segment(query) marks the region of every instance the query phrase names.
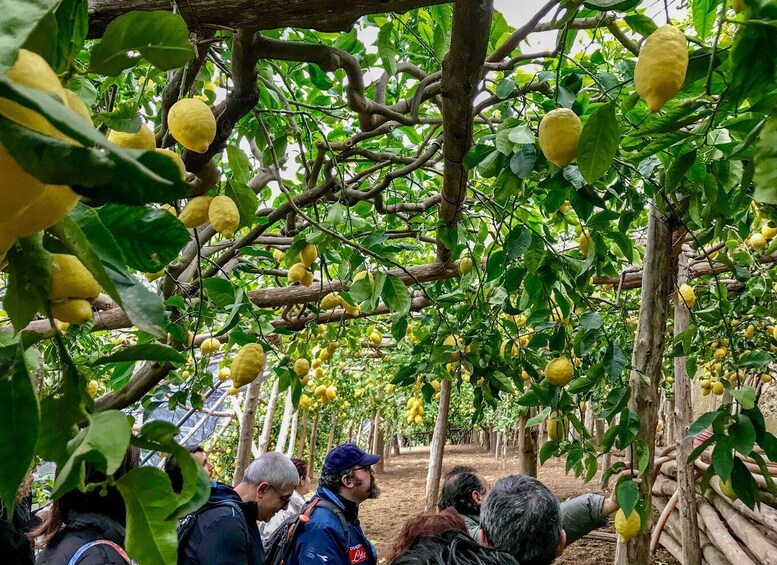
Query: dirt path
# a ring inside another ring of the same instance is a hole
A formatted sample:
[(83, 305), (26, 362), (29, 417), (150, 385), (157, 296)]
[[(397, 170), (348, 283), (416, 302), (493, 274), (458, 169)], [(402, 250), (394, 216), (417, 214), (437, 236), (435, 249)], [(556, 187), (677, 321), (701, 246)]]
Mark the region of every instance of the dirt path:
[[(391, 459), (385, 473), (376, 476), (383, 493), (379, 499), (365, 502), (361, 507), (360, 520), (367, 535), (376, 544), (380, 556), (385, 556), (406, 519), (410, 516), (423, 510), (428, 454), (428, 448), (418, 447)], [(456, 465), (471, 465), (477, 467), (489, 481), (493, 482), (503, 476), (517, 471), (517, 458), (508, 458), (506, 464), (474, 446), (446, 446), (444, 471)], [(613, 562), (615, 547), (613, 542), (583, 539), (568, 548), (555, 563), (563, 565), (598, 565)], [(587, 485), (571, 476), (565, 476), (562, 461), (552, 460), (540, 469), (539, 477), (561, 500), (591, 492), (604, 493), (593, 482)], [(659, 551), (652, 563), (677, 565), (677, 561), (665, 551)], [(615, 533), (611, 525), (601, 530), (610, 533)]]

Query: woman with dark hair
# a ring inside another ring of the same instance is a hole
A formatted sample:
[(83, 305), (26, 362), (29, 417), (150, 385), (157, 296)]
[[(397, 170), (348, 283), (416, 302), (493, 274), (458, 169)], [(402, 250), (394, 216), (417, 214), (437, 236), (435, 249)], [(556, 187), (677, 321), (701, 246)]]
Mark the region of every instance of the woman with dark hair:
[[(50, 511), (41, 524), (27, 535), (43, 549), (35, 563), (39, 565), (124, 565), (130, 562), (123, 548), (125, 533), (125, 507), (123, 499), (117, 488), (111, 486), (104, 489), (96, 489), (85, 492), (74, 490), (67, 493), (57, 500), (52, 501)], [(130, 445), (119, 468), (113, 476), (117, 479), (139, 465), (139, 450)], [(105, 481), (106, 475), (87, 462), (85, 483), (96, 483)]]
[(410, 548), (390, 561), (390, 565), (519, 565), (517, 561), (508, 553), (481, 546), (464, 531), (449, 530), (439, 535), (420, 537)]
[(386, 559), (389, 563), (409, 548), (418, 540), (423, 537), (438, 536), (448, 531), (458, 531), (467, 534), (467, 527), (462, 517), (453, 510), (448, 509), (435, 513), (423, 513), (410, 517), (405, 523)]

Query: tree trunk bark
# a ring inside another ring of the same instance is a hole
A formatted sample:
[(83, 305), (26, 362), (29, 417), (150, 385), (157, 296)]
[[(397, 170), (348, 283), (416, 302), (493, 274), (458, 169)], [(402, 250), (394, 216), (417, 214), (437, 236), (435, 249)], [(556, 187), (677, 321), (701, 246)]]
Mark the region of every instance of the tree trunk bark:
[(399, 433), (398, 431), (392, 434), (391, 439), (392, 455), (397, 456), (401, 454), (401, 449), (399, 439)]
[(537, 455), (538, 437), (537, 439), (538, 430), (536, 426), (532, 427), (526, 427), (527, 420), (534, 416), (536, 412), (536, 408), (529, 408), (526, 415), (522, 416), (519, 421), (518, 445), (519, 461), (519, 469), (521, 474), (527, 475), (536, 478), (538, 471), (538, 459)]
[(306, 445), (307, 435), (310, 413), (307, 409), (303, 415), (302, 426), (298, 441), (296, 455), (297, 458), (302, 459), (304, 455), (304, 450)]
[(352, 418), (349, 422), (348, 426), (348, 430), (347, 434), (348, 442), (351, 443), (353, 442), (354, 420)]
[(293, 409), (292, 393), (292, 389), (290, 386), (287, 391), (281, 425), (275, 451), (284, 452), (286, 448), (286, 444), (289, 436)]
[(451, 389), (451, 380), (442, 380), (440, 392), (439, 407), (430, 449), (430, 455), (426, 486), (426, 500), (425, 509), (428, 513), (434, 510), (437, 503), (439, 486), (442, 470), (442, 462), (443, 458), (450, 403)]
[(336, 424), (337, 424), (337, 415), (334, 411), (331, 416), (330, 424), (330, 428), (328, 438), (326, 451), (327, 453), (332, 450), (334, 444)]
[[(639, 430), (633, 444), (647, 450), (647, 460), (653, 461), (655, 453), (655, 438), (659, 392), (667, 315), (672, 287), (672, 244), (673, 226), (670, 218), (660, 213), (654, 205), (650, 205), (646, 252), (643, 264), (643, 276), (639, 320), (632, 358), (632, 369), (630, 377), (631, 395), (629, 406), (639, 416)], [(639, 485), (640, 497), (647, 507), (646, 522), (642, 524), (642, 531), (626, 543), (626, 552), (622, 551), (620, 541), (617, 556), (626, 558), (626, 562), (632, 565), (647, 565), (650, 561), (650, 538), (652, 473), (647, 472), (642, 475)], [(647, 382), (643, 381), (643, 375), (647, 378)]]
[(294, 414), (292, 419), (291, 430), (289, 438), (288, 446), (285, 453), (288, 457), (293, 457), (296, 446), (296, 442), (298, 429), (299, 414), (299, 410), (295, 410)]
[(376, 428), (376, 424), (377, 412), (376, 416), (370, 420), (370, 430), (366, 447), (365, 446), (365, 451), (371, 451), (374, 443)]
[(264, 422), (261, 434), (259, 440), (259, 453), (261, 454), (265, 453), (268, 449), (273, 421), (279, 396), (279, 382), (276, 378), (267, 405)]
[(485, 427), (482, 429), (483, 437), (482, 446), (487, 452), (491, 452), (491, 437), (489, 428)]
[(246, 468), (251, 460), (257, 408), (260, 391), (263, 380), (266, 367), (265, 365), (259, 377), (249, 384), (247, 388), (243, 411), (243, 415), (240, 426), (240, 432), (235, 462), (235, 467), (233, 477), (233, 485), (239, 484), (242, 480)]
[(309, 442), (310, 450), (309, 449), (308, 468), (308, 476), (312, 478), (312, 474), (315, 463), (317, 443), (318, 427), (320, 414), (317, 413), (314, 419)]
[[(693, 421), (693, 408), (691, 391), (694, 382), (687, 374), (686, 367), (687, 357), (674, 357), (674, 413), (676, 450), (678, 487), (680, 494), (678, 505), (680, 516), (681, 541), (683, 556), (682, 562), (687, 565), (701, 565), (702, 560), (697, 510), (695, 466), (685, 464), (693, 448), (693, 439), (686, 436)], [(685, 304), (676, 295), (674, 311), (674, 336), (688, 329), (690, 317), (689, 311)], [(684, 252), (679, 255), (677, 283), (679, 287), (688, 280), (688, 259)]]
[(384, 473), (384, 460), (383, 456), (384, 446), (384, 431), (382, 428), (382, 419), (380, 415), (380, 409), (377, 410), (375, 420), (375, 439), (372, 451), (372, 453), (377, 454), (382, 456), (379, 462), (374, 465), (375, 471), (379, 473)]

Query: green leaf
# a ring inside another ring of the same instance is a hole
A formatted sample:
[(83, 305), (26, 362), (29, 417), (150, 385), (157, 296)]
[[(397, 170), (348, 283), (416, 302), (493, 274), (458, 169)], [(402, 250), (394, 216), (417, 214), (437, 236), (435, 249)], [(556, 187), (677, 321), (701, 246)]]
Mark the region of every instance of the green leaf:
[(527, 179), (533, 170), (537, 159), (537, 150), (535, 145), (527, 144), (521, 146), (519, 150), (513, 153), (509, 161), (510, 170), (520, 179)]
[(494, 371), (489, 375), (488, 379), (497, 389), (503, 392), (510, 393), (516, 392), (513, 384), (505, 374), (500, 371)]
[(3, 416), (0, 420), (0, 459), (2, 467), (0, 471), (0, 498), (8, 510), (8, 515), (12, 515), (18, 489), (31, 465), (34, 457), (40, 422), (39, 406), (24, 359), (24, 352), (19, 343), (0, 348), (0, 412)]
[(690, 427), (688, 433), (688, 437), (695, 437), (711, 426), (714, 421), (719, 417), (721, 412), (715, 411), (702, 414)]
[(532, 235), (530, 230), (522, 226), (517, 226), (510, 231), (506, 237), (504, 247), (508, 261), (512, 261), (521, 257), (529, 248), (532, 242)]
[(54, 10), (61, 0), (27, 0), (23, 2), (16, 0), (0, 0), (0, 11), (3, 15), (3, 24), (0, 28), (0, 74), (2, 74), (15, 63), (18, 50), (37, 27), (38, 23)]
[[(160, 297), (151, 291), (134, 277), (128, 274), (123, 266), (124, 260), (121, 251), (110, 233), (104, 226), (95, 210), (80, 204), (72, 210), (69, 218), (59, 224), (58, 235), (82, 261), (102, 284), (102, 277), (99, 273), (99, 269), (93, 266), (86, 247), (88, 244), (98, 256), (112, 285), (102, 287), (122, 308), (132, 323), (140, 329), (158, 337), (164, 336), (162, 325), (164, 321), (165, 309)], [(70, 219), (83, 233), (79, 234), (70, 223)]]
[(382, 25), (378, 33), (377, 42), (378, 54), (383, 64), (384, 69), (390, 77), (397, 74), (397, 62), (398, 54), (391, 41), (393, 30), (393, 22), (388, 22)]
[(737, 389), (731, 389), (730, 392), (733, 398), (735, 398), (741, 405), (743, 409), (748, 410), (752, 409), (755, 405), (756, 396), (755, 389), (750, 386), (743, 386)]
[(142, 467), (134, 469), (119, 479), (116, 484), (124, 499), (127, 515), (125, 548), (130, 557), (137, 562), (146, 565), (164, 565), (177, 562), (177, 549), (176, 520), (167, 518), (176, 510), (176, 498), (173, 493), (170, 481), (165, 472), (153, 467)]
[(646, 38), (650, 35), (657, 29), (657, 25), (649, 17), (642, 14), (633, 14), (625, 17), (624, 20), (629, 27), (637, 33)]
[(94, 365), (99, 365), (118, 362), (148, 360), (161, 362), (182, 363), (186, 360), (183, 354), (166, 345), (157, 343), (146, 343), (124, 348), (113, 354), (100, 357), (91, 364)]
[(516, 87), (516, 83), (510, 79), (502, 79), (498, 85), (495, 91), (496, 96), (501, 99), (505, 99), (511, 95), (514, 91)]
[(83, 47), (86, 37), (88, 25), (88, 4), (86, 0), (63, 0), (56, 9), (39, 22), (33, 33), (28, 38), (23, 47), (39, 54), (46, 59), (57, 74), (61, 74), (67, 71), (75, 58)]
[(79, 143), (75, 144), (38, 133), (0, 116), (0, 141), (23, 169), (45, 183), (69, 185), (77, 192), (87, 196), (97, 204), (109, 201), (127, 204), (144, 204), (148, 202), (165, 202), (185, 196), (189, 191), (189, 185), (181, 179), (180, 171), (168, 157), (157, 152), (122, 149), (108, 141), (106, 137), (49, 94), (10, 81), (6, 76), (0, 76), (0, 97), (9, 99), (44, 116), (57, 129)]
[(616, 498), (620, 507), (628, 517), (636, 508), (636, 506), (639, 501), (639, 492), (637, 483), (624, 477), (624, 479), (616, 486)]
[(158, 68), (165, 71), (181, 67), (187, 63), (194, 55), (194, 50), (189, 40), (188, 26), (180, 15), (165, 11), (133, 11), (121, 15), (112, 21), (103, 32), (101, 41), (92, 49), (90, 72), (110, 76), (116, 76), (126, 69), (135, 65), (143, 58)]
[(179, 220), (163, 209), (108, 204), (97, 210), (100, 220), (113, 236), (129, 267), (147, 273), (154, 273), (159, 271), (175, 259), (180, 251), (190, 240), (189, 232)]
[(44, 312), (49, 291), (51, 276), (51, 254), (43, 248), (41, 233), (34, 236), (19, 238), (7, 253), (8, 267), (8, 287), (3, 301), (3, 305), (16, 331), (21, 331), (30, 321), (34, 319), (37, 312)]
[(252, 177), (252, 169), (250, 161), (243, 151), (238, 147), (232, 144), (229, 144), (226, 149), (229, 165), (235, 179), (241, 184), (246, 185)]
[(729, 426), (728, 433), (728, 437), (733, 448), (743, 455), (747, 456), (752, 452), (756, 437), (755, 429), (749, 418), (743, 414), (739, 414), (734, 417), (734, 422)]
[(405, 338), (408, 325), (408, 320), (406, 316), (395, 316), (392, 323), (391, 330), (391, 334), (395, 341), (400, 342)]
[(585, 180), (591, 185), (598, 180), (612, 165), (620, 143), (620, 132), (614, 104), (608, 103), (598, 107), (588, 119), (582, 131), (579, 142), (577, 159), (578, 167)]
[(626, 367), (628, 361), (625, 353), (618, 344), (613, 343), (607, 346), (604, 361), (605, 369), (610, 377), (615, 379), (620, 378), (620, 376)]
[(218, 278), (208, 278), (203, 281), (203, 288), (209, 300), (217, 306), (221, 308), (227, 307), (235, 302), (235, 288), (230, 281)]
[(334, 85), (329, 80), (325, 72), (315, 63), (308, 63), (307, 68), (311, 83), (319, 89), (324, 91), (329, 89)]
[(764, 93), (770, 92), (774, 89), (777, 76), (777, 37), (768, 26), (754, 25), (742, 25), (739, 29), (735, 37), (729, 64), (732, 74), (730, 93), (731, 97), (745, 97), (752, 96), (759, 97)]
[(692, 5), (692, 13), (693, 25), (702, 41), (707, 38), (715, 21), (715, 7), (719, 4), (719, 0), (693, 0)]
[(666, 171), (665, 180), (666, 191), (670, 193), (673, 192), (680, 186), (683, 179), (690, 169), (696, 163), (697, 153), (695, 149), (684, 154), (678, 158), (672, 161)]
[(407, 287), (400, 278), (394, 275), (387, 275), (381, 293), (381, 297), (388, 308), (393, 312), (400, 314), (405, 314), (409, 312), (411, 305), (411, 297)]
[(760, 369), (775, 361), (774, 357), (770, 352), (759, 350), (751, 351), (740, 356), (738, 366), (743, 367)]
[(733, 459), (734, 459), (731, 445), (727, 438), (720, 438), (713, 449), (712, 456), (712, 462), (715, 468), (716, 473), (724, 480), (728, 480), (734, 465)]
[(754, 157), (755, 169), (753, 180), (755, 190), (753, 198), (756, 202), (768, 204), (777, 204), (777, 114), (770, 117), (764, 125), (759, 136)]
[(256, 211), (259, 203), (257, 195), (245, 184), (230, 179), (225, 186), (225, 195), (231, 198), (235, 203), (238, 209), (240, 216), (240, 226), (251, 227), (256, 219)]

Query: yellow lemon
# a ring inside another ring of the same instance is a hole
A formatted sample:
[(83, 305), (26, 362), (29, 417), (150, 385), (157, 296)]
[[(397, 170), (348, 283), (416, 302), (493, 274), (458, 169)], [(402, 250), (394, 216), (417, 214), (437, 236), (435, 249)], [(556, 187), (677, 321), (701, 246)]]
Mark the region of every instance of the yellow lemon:
[(590, 240), (588, 236), (585, 232), (582, 232), (578, 239), (580, 253), (585, 257), (589, 256), (588, 255), (590, 244)]
[(623, 509), (619, 509), (616, 514), (615, 519), (615, 529), (620, 534), (621, 542), (624, 543), (633, 538), (638, 534), (641, 528), (641, 518), (639, 514), (636, 510), (633, 510), (629, 516), (626, 516)]
[(196, 228), (208, 222), (209, 209), (212, 198), (208, 196), (198, 196), (191, 199), (184, 207), (178, 217), (181, 222), (188, 228)]
[(139, 131), (132, 133), (111, 130), (108, 135), (108, 140), (118, 146), (124, 148), (148, 150), (154, 150), (156, 147), (156, 142), (154, 134), (146, 124), (142, 122)]
[(751, 247), (756, 250), (761, 250), (765, 248), (767, 244), (766, 238), (760, 233), (753, 233), (747, 241), (747, 244)]
[(90, 301), (82, 299), (70, 299), (52, 305), (52, 315), (59, 320), (72, 324), (84, 324), (91, 320), (93, 315)]
[(539, 141), (541, 149), (547, 160), (562, 168), (572, 162), (577, 154), (578, 144), (582, 129), (581, 121), (573, 111), (565, 108), (560, 108), (551, 111), (544, 116), (539, 126)]
[(694, 291), (692, 287), (687, 284), (682, 284), (679, 289), (678, 293), (678, 297), (680, 301), (685, 303), (688, 308), (693, 308), (696, 302), (696, 296)]
[(305, 267), (302, 263), (296, 263), (289, 268), (287, 276), (289, 283), (300, 282), (303, 280), (307, 271)]
[[(60, 254), (52, 254), (52, 277), (50, 291), (50, 297), (52, 301), (72, 299), (83, 299), (92, 302), (97, 298), (101, 290), (100, 286), (85, 266), (74, 255)], [(64, 321), (69, 321), (62, 318), (56, 317)]]
[(725, 388), (722, 382), (718, 381), (719, 382), (715, 382), (712, 386), (711, 389), (713, 393), (714, 394), (719, 396), (723, 394), (725, 390)]
[(719, 486), (724, 495), (726, 495), (732, 502), (737, 500), (739, 498), (734, 491), (732, 484), (730, 477), (727, 481), (719, 480)]
[(316, 259), (318, 255), (317, 249), (315, 245), (311, 244), (306, 244), (300, 252), (299, 256), (302, 263), (305, 267), (310, 267)]
[(567, 357), (561, 356), (550, 361), (547, 365), (544, 372), (546, 378), (553, 384), (557, 386), (562, 387), (569, 383), (572, 379), (574, 375), (574, 367)]
[(95, 380), (89, 380), (86, 386), (86, 390), (90, 397), (94, 397), (97, 393), (98, 391), (99, 383)]
[(459, 263), (459, 270), (462, 275), (468, 274), (472, 271), (473, 265), (473, 260), (469, 257), (463, 257)]
[[(458, 335), (452, 334), (447, 336), (443, 342), (443, 345), (447, 347), (456, 347), (460, 350), (463, 344), (462, 340)], [(456, 351), (450, 354), (448, 360), (453, 362), (460, 360), (461, 356), (460, 351)]]
[(314, 280), (314, 276), (312, 272), (306, 270), (300, 282), (301, 286), (309, 287), (313, 284)]
[(330, 293), (323, 297), (320, 304), (321, 309), (327, 310), (337, 308), (342, 302), (342, 298), (336, 293)]
[(310, 367), (308, 360), (304, 358), (299, 358), (294, 362), (293, 369), (295, 373), (298, 377), (303, 377), (309, 373)]
[(204, 153), (213, 141), (216, 134), (216, 121), (210, 108), (201, 100), (193, 98), (185, 98), (175, 103), (170, 109), (168, 116), (168, 125), (170, 133), (183, 147), (198, 153)]
[(760, 233), (766, 240), (770, 240), (777, 236), (777, 227), (770, 227), (767, 223), (761, 227)]
[(200, 348), (203, 355), (209, 355), (218, 352), (221, 346), (221, 341), (217, 338), (207, 338), (201, 343)]
[(566, 439), (568, 433), (569, 423), (569, 419), (565, 416), (560, 415), (559, 413), (554, 411), (550, 415), (548, 419), (547, 428), (548, 437), (550, 441), (557, 442)]
[(227, 381), (226, 380), (230, 377), (231, 373), (231, 369), (228, 367), (223, 367), (219, 370), (218, 377), (221, 382)]
[(659, 28), (648, 37), (639, 55), (634, 72), (634, 81), (637, 92), (647, 103), (649, 109), (653, 112), (658, 112), (668, 100), (672, 99), (679, 91), (685, 79), (689, 58), (686, 38), (680, 30), (671, 25), (666, 25)]
[(230, 375), (234, 384), (238, 387), (240, 387), (253, 381), (263, 369), (265, 362), (265, 354), (263, 348), (258, 343), (250, 343), (243, 346), (235, 356), (231, 368)]
[(212, 199), (208, 211), (208, 217), (211, 224), (216, 231), (227, 238), (231, 237), (238, 228), (240, 223), (240, 216), (239, 211), (234, 201), (229, 197), (222, 195), (218, 195)]

